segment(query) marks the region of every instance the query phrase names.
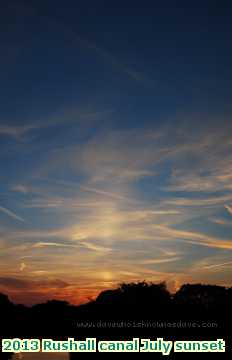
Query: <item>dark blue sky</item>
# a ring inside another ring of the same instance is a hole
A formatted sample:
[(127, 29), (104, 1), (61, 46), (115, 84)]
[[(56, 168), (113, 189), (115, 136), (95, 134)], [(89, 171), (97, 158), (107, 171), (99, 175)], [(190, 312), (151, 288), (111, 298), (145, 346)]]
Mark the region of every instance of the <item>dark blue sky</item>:
[[(100, 106), (123, 108), (128, 117), (127, 110), (134, 115), (139, 113), (149, 117), (152, 111), (160, 117), (172, 115), (178, 111), (200, 110), (213, 113), (229, 106), (230, 93), (232, 52), (231, 47), (231, 9), (216, 1), (205, 1), (199, 6), (194, 2), (177, 2), (169, 1), (164, 4), (152, 1), (138, 2), (123, 1), (110, 4), (106, 1), (75, 2), (51, 1), (10, 2), (1, 10), (1, 83), (1, 104), (8, 121), (21, 121), (34, 115), (35, 107), (39, 117), (54, 110), (58, 106), (87, 102), (96, 103)], [(139, 123), (140, 119), (134, 118), (132, 124)], [(12, 100), (15, 105), (12, 109)]]
[[(110, 287), (119, 282), (139, 279), (166, 280), (172, 289), (185, 281), (201, 281), (228, 285), (231, 271), (232, 154), (231, 89), (232, 71), (231, 22), (232, 8), (228, 1), (123, 1), (8, 1), (0, 6), (0, 40), (1, 46), (0, 69), (0, 163), (0, 216), (2, 256), (0, 270), (1, 276), (25, 280), (30, 290), (24, 297), (12, 285), (6, 288), (0, 282), (0, 290), (7, 292), (17, 301), (33, 302), (37, 293), (43, 299), (53, 296), (66, 298), (77, 303), (103, 288)], [(54, 288), (54, 279), (65, 281), (65, 287)]]

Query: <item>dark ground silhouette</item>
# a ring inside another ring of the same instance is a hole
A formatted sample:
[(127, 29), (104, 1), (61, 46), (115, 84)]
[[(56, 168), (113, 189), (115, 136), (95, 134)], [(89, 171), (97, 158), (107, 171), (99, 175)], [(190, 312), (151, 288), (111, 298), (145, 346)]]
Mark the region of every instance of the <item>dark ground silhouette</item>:
[[(103, 291), (95, 300), (83, 305), (75, 306), (63, 301), (52, 300), (45, 303), (36, 305), (30, 308), (22, 305), (14, 305), (6, 295), (0, 294), (1, 337), (10, 338), (16, 337), (21, 338), (54, 338), (65, 339), (70, 336), (80, 340), (88, 337), (95, 337), (99, 339), (119, 339), (124, 340), (136, 337), (151, 338), (162, 337), (172, 340), (192, 339), (197, 340), (215, 340), (222, 337), (227, 343), (231, 334), (231, 321), (232, 289), (214, 285), (190, 284), (185, 284), (172, 296), (167, 289), (165, 283), (156, 284), (143, 282), (120, 285), (117, 289)], [(8, 358), (4, 353), (5, 359)]]

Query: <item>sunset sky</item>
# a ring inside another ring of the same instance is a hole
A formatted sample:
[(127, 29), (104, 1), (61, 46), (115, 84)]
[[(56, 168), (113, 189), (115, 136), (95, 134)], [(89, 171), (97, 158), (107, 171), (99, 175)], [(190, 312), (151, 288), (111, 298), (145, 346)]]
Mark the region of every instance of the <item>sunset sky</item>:
[(101, 290), (111, 288), (122, 282), (144, 280), (157, 282), (166, 281), (170, 290), (175, 291), (184, 282), (198, 282), (231, 286), (232, 272), (232, 116), (231, 100), (232, 86), (231, 8), (225, 7), (230, 2), (208, 1), (82, 1), (10, 1), (0, 6), (0, 39), (1, 45), (0, 70), (0, 291), (9, 295), (10, 299), (18, 303), (32, 304), (53, 298), (66, 300), (78, 304), (96, 296)]

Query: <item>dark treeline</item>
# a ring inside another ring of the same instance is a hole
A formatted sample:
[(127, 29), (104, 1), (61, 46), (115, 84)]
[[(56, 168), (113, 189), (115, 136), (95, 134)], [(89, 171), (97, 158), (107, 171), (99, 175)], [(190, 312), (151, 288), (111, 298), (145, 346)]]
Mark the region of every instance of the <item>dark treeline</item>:
[(232, 289), (214, 285), (190, 284), (185, 284), (174, 294), (170, 294), (164, 283), (157, 284), (144, 282), (121, 284), (117, 289), (103, 291), (95, 300), (83, 305), (77, 306), (72, 305), (65, 301), (50, 300), (45, 303), (29, 307), (13, 304), (6, 295), (0, 293), (1, 337), (33, 338), (38, 337), (63, 338), (72, 337), (80, 339), (91, 337), (114, 339), (118, 338), (123, 339), (135, 337), (167, 337), (172, 340), (177, 339), (208, 339), (227, 338), (231, 333), (231, 319)]

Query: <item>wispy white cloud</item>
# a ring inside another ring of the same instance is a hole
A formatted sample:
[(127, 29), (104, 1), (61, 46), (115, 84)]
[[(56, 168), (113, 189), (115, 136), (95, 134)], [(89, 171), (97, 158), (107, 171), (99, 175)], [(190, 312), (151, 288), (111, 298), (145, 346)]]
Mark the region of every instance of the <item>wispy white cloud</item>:
[(29, 191), (30, 193), (30, 191), (27, 186), (20, 184), (15, 184), (17, 185), (13, 185), (11, 188), (12, 191), (17, 192), (24, 194), (27, 194)]
[(212, 217), (213, 218), (209, 218), (209, 221), (218, 225), (225, 226), (231, 226), (232, 228), (232, 222), (228, 220), (226, 220), (222, 218), (218, 218)]
[(25, 220), (14, 212), (4, 207), (0, 206), (0, 212), (2, 212), (7, 215), (13, 219), (17, 220), (21, 222), (25, 222)]
[[(4, 256), (11, 261), (15, 254), (28, 257), (30, 264), (25, 270), (36, 276), (46, 276), (46, 270), (50, 277), (58, 272), (67, 279), (75, 281), (75, 275), (78, 267), (79, 284), (88, 289), (93, 288), (93, 280), (98, 289), (111, 286), (121, 281), (145, 279), (152, 280), (166, 280), (175, 286), (186, 279), (212, 280), (208, 275), (210, 269), (227, 274), (230, 266), (228, 259), (222, 255), (231, 253), (232, 243), (224, 215), (231, 212), (232, 195), (229, 184), (231, 180), (229, 172), (231, 167), (228, 150), (231, 145), (227, 134), (219, 133), (220, 142), (214, 135), (203, 132), (179, 132), (170, 128), (166, 131), (107, 131), (100, 135), (96, 133), (81, 144), (59, 147), (52, 152), (39, 170), (28, 182), (19, 182), (11, 187), (12, 191), (27, 195), (21, 197), (21, 205), (24, 211), (29, 211), (39, 219), (50, 219), (49, 229), (33, 228), (16, 231), (11, 229), (2, 234), (6, 242)], [(210, 254), (207, 262), (200, 262), (206, 253), (223, 254), (214, 261)], [(198, 228), (197, 221), (207, 225), (204, 231)], [(213, 229), (218, 225), (218, 232), (213, 235)], [(214, 222), (214, 226), (209, 229), (209, 221)], [(197, 251), (200, 260), (193, 259)], [(193, 250), (193, 257), (189, 266), (189, 259)], [(56, 263), (60, 263), (60, 269), (56, 268)]]
[(100, 246), (93, 243), (80, 241), (79, 244), (79, 246), (81, 246), (87, 249), (94, 251), (103, 253), (107, 253), (111, 251), (112, 251), (112, 249), (108, 247), (104, 246)]
[(83, 185), (80, 185), (80, 188), (85, 191), (90, 192), (97, 193), (95, 194), (101, 195), (112, 198), (116, 199), (121, 200), (132, 202), (135, 202), (135, 200), (127, 197), (120, 194), (113, 193), (108, 191), (106, 191), (99, 189)]
[[(126, 75), (132, 80), (146, 86), (154, 86), (153, 81), (144, 75), (142, 72), (130, 67), (115, 55), (100, 46), (92, 40), (87, 39), (78, 33), (76, 29), (74, 29), (71, 25), (66, 23), (61, 19), (57, 16), (53, 15), (44, 15), (42, 17), (45, 21), (49, 21), (49, 23), (53, 22), (54, 26), (58, 27), (58, 31), (63, 31), (72, 41), (73, 46), (76, 46), (92, 50), (95, 54), (103, 60), (107, 62), (114, 69), (121, 73)], [(34, 8), (32, 12), (36, 11)]]
[(205, 266), (204, 265), (204, 269), (209, 269), (207, 270), (213, 269), (228, 267), (232, 266), (232, 261), (227, 262), (218, 264), (213, 264)]
[(52, 114), (43, 119), (41, 119), (20, 125), (16, 125), (14, 124), (10, 125), (6, 124), (0, 125), (0, 135), (9, 136), (16, 139), (16, 140), (20, 140), (31, 132), (49, 128), (56, 127), (61, 125), (65, 125), (69, 126), (73, 123), (76, 123), (82, 126), (85, 126), (90, 123), (102, 119), (105, 115), (109, 116), (112, 112), (111, 110), (106, 110), (100, 111), (88, 108), (84, 109), (77, 109), (69, 108), (59, 112), (61, 113)]
[[(204, 198), (196, 197), (182, 197), (170, 198), (163, 201), (164, 204), (175, 206), (182, 206), (191, 207), (200, 206), (198, 207), (205, 206), (209, 206), (222, 205), (226, 202), (232, 200), (232, 194), (226, 194), (228, 195), (218, 196), (207, 196), (206, 194)], [(227, 209), (229, 212), (228, 208)]]
[(140, 261), (139, 263), (145, 265), (151, 265), (162, 264), (172, 262), (178, 261), (182, 259), (181, 257), (168, 257), (170, 258), (158, 259), (148, 259)]
[(225, 206), (225, 207), (230, 214), (232, 215), (232, 206), (226, 205)]
[(31, 128), (35, 128), (34, 127), (33, 125), (21, 126), (15, 126), (1, 125), (0, 128), (0, 135), (4, 135), (16, 138), (19, 138), (29, 131), (33, 129)]
[(39, 242), (35, 243), (32, 247), (34, 248), (38, 248), (53, 247), (59, 247), (63, 248), (64, 247), (69, 247), (67, 248), (71, 247), (71, 248), (75, 247), (75, 246), (68, 244), (61, 243), (51, 242)]
[(178, 242), (178, 239), (187, 243), (211, 248), (232, 250), (232, 243), (231, 239), (222, 239), (211, 236), (195, 231), (178, 230), (164, 225), (157, 225), (153, 227), (157, 230), (157, 234), (158, 234), (163, 238), (170, 239), (176, 239)]

